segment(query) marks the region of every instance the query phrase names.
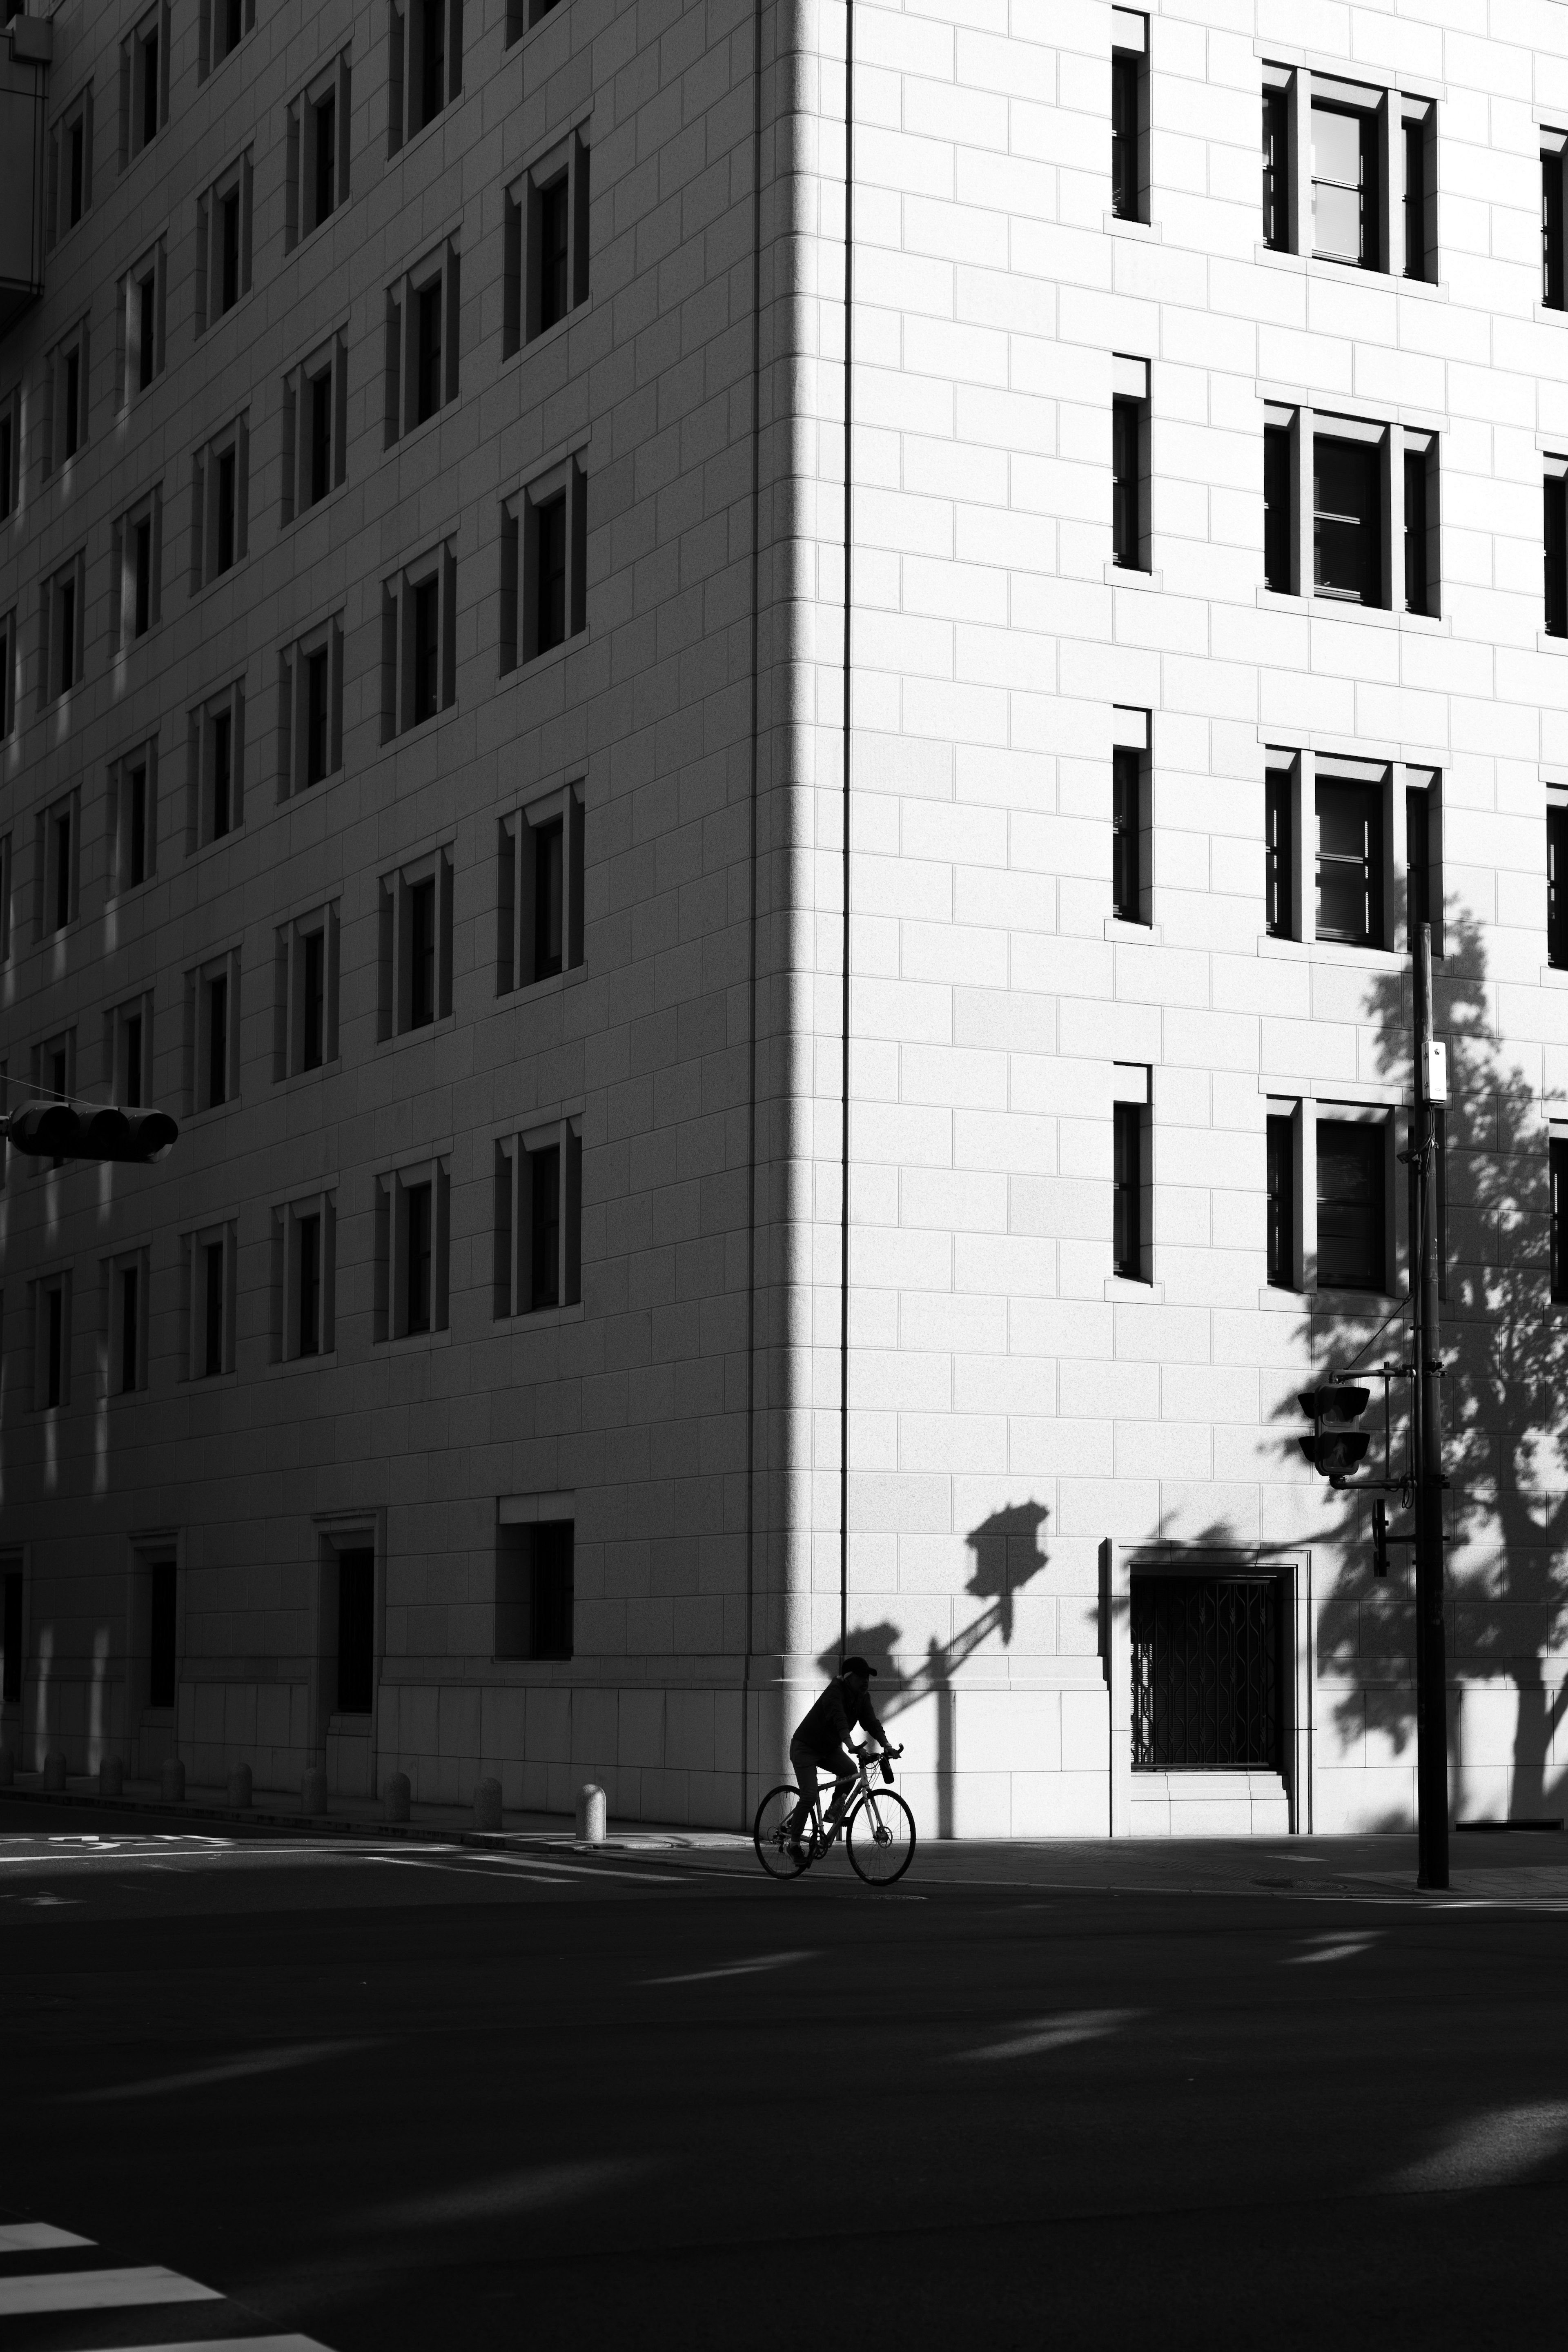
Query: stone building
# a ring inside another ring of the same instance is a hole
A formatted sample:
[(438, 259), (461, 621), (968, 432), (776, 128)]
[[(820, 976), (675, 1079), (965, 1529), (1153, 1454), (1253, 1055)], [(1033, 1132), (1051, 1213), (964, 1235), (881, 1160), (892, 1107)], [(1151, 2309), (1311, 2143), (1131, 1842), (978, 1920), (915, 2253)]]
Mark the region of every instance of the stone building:
[(493, 1772), (512, 1806), (563, 1808), (591, 1774), (624, 1818), (742, 1822), (842, 1638), (869, 1654), (926, 1831), (1022, 1835), (1396, 1825), (1413, 1808), (1406, 1517), (1377, 1578), (1367, 1495), (1331, 1493), (1300, 1458), (1299, 1391), (1325, 1370), (1399, 1360), (1408, 1276), (1409, 929), (1430, 919), (1453, 1075), (1444, 1159), (1455, 1805), (1462, 1815), (1544, 1812), (1562, 1802), (1568, 1255), (1552, 1213), (1558, 1118), (1568, 1148), (1568, 911), (1551, 894), (1568, 812), (1567, 17), (1474, 0), (1146, 0), (1142, 8), (695, 0), (60, 0), (43, 24), (9, 8), (0, 44), (0, 1047), (7, 1100), (163, 1105), (182, 1133), (151, 1168), (6, 1153), (0, 1208), (2, 1742), (29, 1769), (49, 1750), (288, 1788), (315, 1761), (346, 1796), (407, 1770), (418, 1799), (458, 1801)]

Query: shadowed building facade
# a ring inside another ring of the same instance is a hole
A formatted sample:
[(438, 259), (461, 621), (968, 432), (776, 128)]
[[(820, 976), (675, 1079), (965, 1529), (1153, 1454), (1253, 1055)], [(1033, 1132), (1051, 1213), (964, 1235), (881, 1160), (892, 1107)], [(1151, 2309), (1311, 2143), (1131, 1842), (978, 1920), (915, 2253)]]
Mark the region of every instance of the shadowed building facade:
[(0, 257), (0, 1042), (7, 1108), (55, 1096), (173, 1108), (180, 1142), (147, 1171), (6, 1154), (0, 1205), (1, 1740), (27, 1769), (49, 1751), (289, 1788), (315, 1763), (345, 1798), (406, 1770), (417, 1799), (459, 1802), (493, 1773), (510, 1804), (562, 1809), (594, 1777), (619, 1815), (733, 1825), (771, 1781), (842, 1633), (872, 1660), (921, 1825), (962, 1836), (1394, 1826), (1414, 1804), (1407, 1520), (1394, 1497), (1392, 1573), (1374, 1577), (1368, 1496), (1329, 1492), (1300, 1458), (1299, 1391), (1331, 1369), (1401, 1360), (1408, 1280), (1409, 935), (1429, 919), (1453, 1075), (1444, 1160), (1454, 1787), (1461, 1815), (1551, 1812), (1563, 1780), (1565, 1268), (1553, 1176), (1568, 1172), (1568, 434), (1562, 254), (1568, 25), (1380, 5), (971, 9), (457, 0), (64, 0), (42, 37), (0, 31), (0, 100), (35, 162)]

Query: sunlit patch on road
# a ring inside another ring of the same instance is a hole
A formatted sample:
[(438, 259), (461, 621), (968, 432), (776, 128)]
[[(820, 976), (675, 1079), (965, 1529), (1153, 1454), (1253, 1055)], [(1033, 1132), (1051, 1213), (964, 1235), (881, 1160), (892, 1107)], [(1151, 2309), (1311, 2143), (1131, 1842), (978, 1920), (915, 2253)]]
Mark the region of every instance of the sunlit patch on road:
[(1377, 1941), (1381, 1931), (1348, 1933), (1326, 1933), (1308, 1938), (1308, 1948), (1288, 1956), (1286, 1965), (1303, 1965), (1335, 1961), (1353, 1957), (1366, 1950)]
[(765, 1973), (815, 1957), (812, 1951), (801, 1950), (762, 1956), (722, 1966), (640, 1980), (647, 1986), (664, 1986), (707, 1982)]
[(63, 2095), (66, 2104), (99, 2103), (166, 2095), (318, 2063), (338, 2056), (379, 2046), (376, 2039), (363, 2037), (291, 2044), (252, 2053), (205, 2067), (130, 2084), (91, 2088)]
[(464, 2185), (393, 2202), (358, 2215), (353, 2227), (389, 2230), (444, 2226), (544, 2210), (574, 2202), (620, 2185), (651, 2169), (651, 2160), (644, 2158), (584, 2159), (527, 2168)]
[(1136, 2009), (1104, 2009), (1071, 2011), (1027, 2021), (1026, 2031), (1003, 2042), (971, 2051), (952, 2053), (955, 2058), (966, 2061), (1017, 2059), (1039, 2054), (1107, 2037), (1149, 2012)]
[(1384, 2193), (1417, 2194), (1498, 2188), (1523, 2179), (1553, 2158), (1568, 2145), (1568, 2101), (1521, 2104), (1477, 2116), (1454, 2127), (1440, 2147), (1377, 2184)]

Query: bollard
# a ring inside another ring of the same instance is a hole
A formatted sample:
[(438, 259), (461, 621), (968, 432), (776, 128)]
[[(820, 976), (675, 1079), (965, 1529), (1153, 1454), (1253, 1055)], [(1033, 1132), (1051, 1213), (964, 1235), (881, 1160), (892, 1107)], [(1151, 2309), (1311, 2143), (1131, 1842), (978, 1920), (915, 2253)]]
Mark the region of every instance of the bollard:
[(46, 1753), (43, 1773), (43, 1786), (46, 1792), (65, 1792), (67, 1786), (67, 1760), (64, 1751), (53, 1749)]
[(498, 1831), (501, 1828), (501, 1783), (494, 1778), (479, 1781), (474, 1793), (474, 1826), (479, 1830)]
[(308, 1768), (303, 1776), (301, 1786), (301, 1811), (307, 1815), (320, 1816), (325, 1813), (327, 1803), (327, 1782), (325, 1770), (318, 1767)]
[(406, 1822), (410, 1820), (411, 1785), (408, 1775), (395, 1771), (388, 1779), (384, 1792), (384, 1818), (390, 1822)]
[(163, 1799), (167, 1801), (183, 1801), (185, 1791), (185, 1769), (182, 1759), (177, 1757), (166, 1757), (163, 1763), (161, 1772), (161, 1791)]
[(252, 1774), (249, 1765), (241, 1762), (231, 1769), (227, 1776), (227, 1803), (232, 1808), (249, 1808), (252, 1801)]
[(13, 1751), (8, 1748), (0, 1748), (0, 1788), (11, 1788), (15, 1782), (16, 1760)]
[(100, 1761), (99, 1777), (100, 1796), (119, 1799), (123, 1793), (125, 1774), (124, 1760), (117, 1756), (106, 1756)]
[(576, 1838), (579, 1843), (596, 1844), (604, 1842), (606, 1834), (606, 1799), (605, 1790), (596, 1784), (587, 1783), (579, 1790), (576, 1804)]

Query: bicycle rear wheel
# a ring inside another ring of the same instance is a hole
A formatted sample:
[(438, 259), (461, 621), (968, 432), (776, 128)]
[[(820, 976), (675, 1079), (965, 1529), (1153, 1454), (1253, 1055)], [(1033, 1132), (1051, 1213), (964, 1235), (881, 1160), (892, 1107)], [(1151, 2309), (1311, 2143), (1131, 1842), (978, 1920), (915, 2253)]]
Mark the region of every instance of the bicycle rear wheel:
[(869, 1791), (856, 1810), (848, 1824), (847, 1842), (851, 1864), (862, 1880), (870, 1885), (889, 1885), (901, 1877), (912, 1860), (916, 1844), (915, 1823), (910, 1808), (901, 1797), (886, 1789)]
[[(788, 1836), (789, 1822), (800, 1801), (800, 1790), (792, 1783), (776, 1787), (762, 1799), (754, 1820), (753, 1843), (763, 1869), (775, 1877), (793, 1879), (805, 1867), (804, 1851), (798, 1859), (789, 1852)], [(810, 1837), (810, 1825), (808, 1822), (805, 1836)]]

